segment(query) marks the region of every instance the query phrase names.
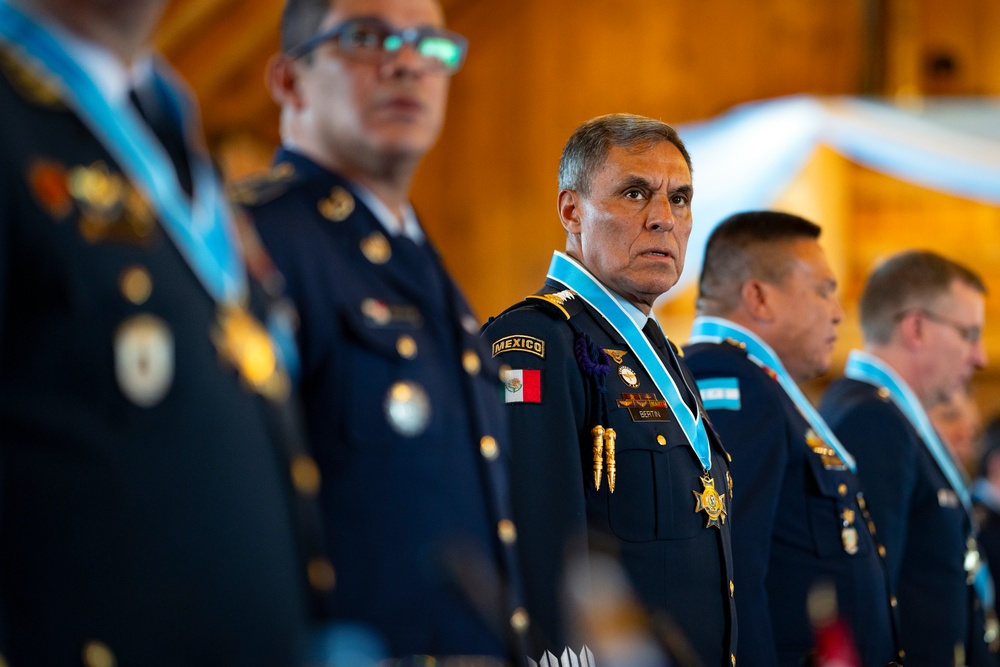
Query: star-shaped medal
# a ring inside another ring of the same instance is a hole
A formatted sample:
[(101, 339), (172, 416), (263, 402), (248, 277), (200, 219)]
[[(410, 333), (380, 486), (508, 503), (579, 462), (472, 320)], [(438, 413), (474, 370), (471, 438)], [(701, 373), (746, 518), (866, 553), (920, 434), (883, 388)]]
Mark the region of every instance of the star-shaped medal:
[(703, 492), (693, 491), (696, 501), (696, 505), (695, 512), (705, 511), (706, 515), (706, 527), (715, 527), (721, 530), (721, 525), (724, 524), (727, 512), (726, 511), (723, 497), (716, 491), (714, 480), (706, 472), (700, 479), (704, 487)]

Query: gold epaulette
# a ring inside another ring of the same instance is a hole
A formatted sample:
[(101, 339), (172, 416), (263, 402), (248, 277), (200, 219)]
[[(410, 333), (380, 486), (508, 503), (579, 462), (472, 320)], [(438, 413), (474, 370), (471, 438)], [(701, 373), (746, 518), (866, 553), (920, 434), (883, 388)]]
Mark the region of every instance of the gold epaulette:
[(576, 293), (568, 289), (559, 292), (529, 295), (525, 298), (543, 303), (548, 304), (558, 311), (564, 318), (568, 320), (582, 308), (580, 301), (577, 297)]
[(276, 165), (266, 172), (232, 185), (228, 188), (228, 194), (231, 201), (236, 204), (244, 206), (250, 206), (270, 202), (286, 192), (297, 177), (294, 167), (290, 163), (283, 162)]
[(58, 80), (49, 73), (42, 64), (24, 55), (16, 53), (12, 48), (5, 44), (0, 43), (0, 71), (22, 97), (34, 104), (51, 108), (60, 109), (66, 109), (59, 86)]

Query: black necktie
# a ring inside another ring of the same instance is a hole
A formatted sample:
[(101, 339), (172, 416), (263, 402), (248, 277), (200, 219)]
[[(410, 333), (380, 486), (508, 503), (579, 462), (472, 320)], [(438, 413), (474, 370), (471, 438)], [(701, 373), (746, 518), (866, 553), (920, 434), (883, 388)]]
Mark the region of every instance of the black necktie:
[(171, 117), (162, 107), (154, 90), (150, 89), (139, 92), (134, 88), (129, 91), (130, 101), (139, 114), (145, 121), (161, 144), (172, 161), (179, 182), (185, 193), (190, 197), (193, 191), (192, 178), (186, 145), (180, 123)]
[(423, 301), (431, 308), (435, 310), (443, 310), (446, 304), (443, 278), (436, 260), (426, 242), (416, 242), (406, 235), (400, 235), (394, 238), (395, 244), (394, 256), (403, 266), (409, 283), (418, 290)]
[(643, 328), (643, 332), (660, 354), (668, 370), (672, 374), (684, 401), (692, 410), (696, 410), (697, 403), (688, 387), (684, 376), (681, 370), (675, 354), (669, 345), (659, 325), (652, 318), (648, 318)]

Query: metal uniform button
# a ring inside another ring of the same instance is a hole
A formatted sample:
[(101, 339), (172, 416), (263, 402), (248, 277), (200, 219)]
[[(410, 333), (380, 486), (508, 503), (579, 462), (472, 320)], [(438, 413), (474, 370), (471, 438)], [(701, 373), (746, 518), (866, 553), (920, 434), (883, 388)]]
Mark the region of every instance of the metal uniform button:
[(361, 240), (360, 245), (361, 251), (368, 261), (374, 264), (379, 265), (385, 264), (391, 259), (392, 251), (388, 240), (382, 233), (375, 231)]
[(838, 493), (842, 496), (846, 496), (848, 489), (847, 485), (842, 483), (838, 487)]
[(130, 266), (123, 271), (119, 279), (119, 287), (122, 294), (127, 300), (135, 305), (141, 305), (145, 303), (151, 295), (152, 289), (152, 282), (150, 274), (144, 267), (138, 266)]
[(886, 555), (886, 548), (882, 545), (881, 544), (878, 548), (878, 552), (880, 556), (880, 557), (884, 558)]
[(462, 360), (462, 364), (465, 371), (470, 375), (474, 375), (478, 374), (481, 368), (481, 362), (478, 354), (470, 350), (468, 350), (463, 353)]
[(510, 520), (504, 519), (498, 523), (498, 536), (503, 543), (507, 545), (512, 545), (516, 540), (516, 531), (514, 523)]
[(897, 599), (895, 596), (891, 596), (890, 599), (890, 604), (892, 607), (896, 607), (898, 603)]
[(525, 609), (518, 607), (513, 613), (510, 620), (512, 628), (519, 633), (523, 632), (528, 629), (530, 622), (529, 615)]
[(731, 595), (731, 597), (734, 597), (734, 583), (731, 579), (729, 582), (729, 586)]
[(883, 400), (888, 400), (891, 394), (889, 389), (885, 387), (880, 387), (877, 392), (878, 396)]
[(498, 457), (498, 449), (496, 440), (490, 436), (484, 436), (480, 442), (480, 448), (482, 456), (488, 460), (493, 461)]
[(415, 358), (417, 355), (417, 345), (414, 339), (408, 335), (404, 335), (399, 337), (396, 343), (396, 348), (401, 357), (409, 360)]
[(334, 588), (336, 580), (334, 568), (330, 562), (324, 558), (317, 557), (310, 560), (307, 569), (307, 574), (310, 585), (315, 589), (321, 591), (329, 591)]
[(291, 465), (291, 475), (294, 486), (299, 493), (312, 496), (317, 494), (320, 488), (321, 478), (319, 469), (315, 462), (311, 457), (304, 455), (300, 455), (295, 458)]
[(105, 644), (101, 642), (92, 640), (86, 643), (83, 648), (82, 654), (83, 662), (86, 667), (115, 667), (117, 663), (114, 655), (110, 648)]
[(667, 443), (666, 438), (662, 435), (658, 435), (656, 439), (657, 443), (661, 446), (665, 446)]

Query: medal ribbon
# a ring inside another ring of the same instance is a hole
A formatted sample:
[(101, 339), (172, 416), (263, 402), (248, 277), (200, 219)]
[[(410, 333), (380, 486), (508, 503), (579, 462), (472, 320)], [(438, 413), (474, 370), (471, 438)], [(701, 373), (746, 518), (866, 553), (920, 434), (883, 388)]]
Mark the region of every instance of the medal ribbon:
[(627, 343), (668, 403), (688, 441), (705, 470), (710, 470), (712, 464), (710, 446), (705, 428), (700, 414), (694, 415), (683, 400), (675, 383), (649, 340), (613, 295), (581, 265), (563, 253), (555, 251), (546, 277), (561, 283), (573, 291), (604, 318)]
[[(128, 176), (144, 194), (166, 229), (211, 296), (218, 302), (241, 302), (247, 293), (247, 280), (243, 263), (236, 246), (230, 212), (213, 168), (208, 159), (201, 151), (194, 151), (192, 158), (193, 199), (189, 202), (180, 186), (172, 162), (147, 125), (125, 100), (122, 105), (112, 105), (86, 73), (46, 28), (4, 0), (0, 0), (0, 40), (43, 64), (59, 85), (62, 97), (102, 142)], [(158, 72), (154, 72), (155, 84), (178, 115), (187, 136), (192, 136), (198, 126), (196, 111), (185, 95)]]
[(775, 373), (778, 382), (817, 435), (827, 444), (835, 450), (840, 458), (852, 472), (856, 472), (856, 463), (853, 457), (842, 444), (788, 373), (773, 349), (752, 332), (730, 321), (713, 317), (697, 317), (693, 323), (689, 345), (706, 342), (713, 343), (720, 343), (727, 339), (733, 339), (745, 345), (750, 360), (757, 365), (769, 369)]
[[(891, 399), (918, 433), (937, 464), (961, 502), (972, 523), (972, 504), (963, 473), (958, 469), (935, 430), (928, 416), (913, 391), (895, 371), (876, 357), (860, 350), (851, 350), (844, 372), (848, 378), (886, 389)], [(979, 598), (985, 606), (992, 608), (994, 596), (992, 584), (986, 562), (982, 561), (974, 582)]]

